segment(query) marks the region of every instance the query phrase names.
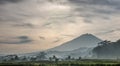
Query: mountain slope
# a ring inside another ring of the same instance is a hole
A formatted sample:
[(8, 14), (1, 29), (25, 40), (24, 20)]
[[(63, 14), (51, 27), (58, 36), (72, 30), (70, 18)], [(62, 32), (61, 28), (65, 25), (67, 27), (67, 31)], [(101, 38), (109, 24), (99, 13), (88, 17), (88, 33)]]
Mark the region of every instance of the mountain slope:
[(52, 57), (54, 55), (59, 58), (65, 58), (69, 56), (76, 58), (82, 57), (83, 58), (91, 57), (93, 55), (89, 53), (91, 53), (93, 48), (82, 47), (82, 48), (77, 49), (70, 51), (50, 51), (46, 52), (48, 57)]
[(79, 37), (70, 41), (63, 44), (54, 48), (48, 50), (51, 51), (69, 51), (77, 49), (83, 47), (94, 47), (98, 45), (96, 44), (102, 41), (102, 40), (98, 38), (91, 34), (84, 34)]
[(104, 41), (100, 43), (102, 44), (98, 46), (93, 49), (94, 57), (96, 56), (96, 58), (102, 58), (107, 59), (114, 58), (115, 59), (120, 57), (120, 40), (119, 40), (115, 42)]

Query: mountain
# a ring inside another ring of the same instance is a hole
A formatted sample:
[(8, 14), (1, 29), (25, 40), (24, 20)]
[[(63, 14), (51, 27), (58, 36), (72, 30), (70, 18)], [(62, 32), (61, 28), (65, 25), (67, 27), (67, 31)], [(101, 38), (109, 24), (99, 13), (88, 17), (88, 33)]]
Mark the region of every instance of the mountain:
[(82, 47), (89, 47), (87, 48), (92, 47), (98, 46), (97, 45), (98, 43), (102, 41), (102, 40), (91, 34), (84, 34), (76, 38), (61, 45), (53, 48), (48, 50), (51, 51), (70, 51), (81, 48)]
[[(92, 53), (94, 48), (94, 50), (96, 50), (95, 47), (97, 47), (99, 42), (103, 41), (102, 40), (91, 34), (84, 34), (76, 38), (61, 45), (45, 51), (33, 52), (34, 53), (19, 54), (18, 56), (20, 60), (18, 61), (24, 61), (21, 59), (26, 59), (26, 61), (35, 60), (33, 59), (39, 60), (40, 57), (44, 55), (46, 56), (44, 57), (47, 57), (42, 60), (46, 59), (44, 60), (48, 59), (47, 60), (51, 57), (56, 56), (56, 57), (61, 59), (65, 59), (69, 56), (72, 56), (70, 57), (78, 59), (80, 57), (85, 58), (89, 59), (87, 58), (92, 58), (94, 54)], [(0, 59), (1, 59), (0, 61), (5, 60), (3, 59), (9, 60), (15, 56), (13, 55), (10, 55), (6, 56), (1, 56)]]
[(112, 58), (110, 59), (115, 59), (120, 58), (120, 40), (119, 40), (115, 42), (111, 42), (106, 40), (102, 42), (100, 42), (100, 45), (99, 45), (93, 49), (93, 51), (94, 57), (99, 58), (108, 59)]
[(92, 53), (93, 48), (89, 48), (84, 47), (71, 51), (71, 53), (67, 56), (70, 56), (76, 58), (82, 57), (83, 58), (88, 58), (86, 59), (91, 58), (92, 58), (93, 54)]
[(50, 51), (46, 52), (48, 57), (52, 57), (54, 55), (59, 58), (65, 58), (69, 56), (76, 58), (83, 57), (81, 58), (85, 58), (92, 57), (92, 53), (91, 53), (93, 48), (82, 47), (82, 48), (77, 49), (70, 51)]

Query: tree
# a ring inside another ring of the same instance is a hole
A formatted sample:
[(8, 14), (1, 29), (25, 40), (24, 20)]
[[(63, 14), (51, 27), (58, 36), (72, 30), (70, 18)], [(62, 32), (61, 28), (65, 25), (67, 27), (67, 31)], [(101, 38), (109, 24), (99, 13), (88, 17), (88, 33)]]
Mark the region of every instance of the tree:
[(54, 54), (53, 57), (53, 59), (56, 59), (57, 58)]
[(36, 61), (36, 58), (35, 57), (31, 57), (30, 60), (32, 61)]
[(69, 56), (65, 59), (67, 60), (71, 60), (71, 56)]
[(98, 46), (104, 46), (112, 43), (110, 42), (112, 41), (105, 40), (105, 41), (100, 42), (99, 41)]
[(60, 60), (57, 58), (56, 57), (55, 62), (58, 62)]
[(16, 54), (14, 58), (15, 60), (19, 60), (19, 58)]
[(26, 61), (27, 59), (25, 55), (22, 59), (22, 61)]
[(81, 57), (80, 56), (78, 60), (81, 60), (83, 58)]
[(53, 58), (55, 62), (58, 62), (60, 60), (54, 55), (53, 54)]
[(68, 60), (72, 59), (71, 58), (71, 56), (68, 56)]
[(49, 57), (49, 61), (52, 61), (52, 57)]
[(46, 57), (46, 53), (44, 52), (40, 52), (37, 57), (39, 60), (44, 60)]

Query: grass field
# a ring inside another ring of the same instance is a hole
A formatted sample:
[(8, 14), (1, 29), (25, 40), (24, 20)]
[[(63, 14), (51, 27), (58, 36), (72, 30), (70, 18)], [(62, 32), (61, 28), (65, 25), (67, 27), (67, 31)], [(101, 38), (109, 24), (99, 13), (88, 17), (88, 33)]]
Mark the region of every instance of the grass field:
[(44, 61), (34, 62), (4, 62), (0, 63), (0, 66), (120, 66), (120, 61), (118, 60), (82, 60), (80, 61), (66, 61), (52, 62), (46, 61), (42, 62)]

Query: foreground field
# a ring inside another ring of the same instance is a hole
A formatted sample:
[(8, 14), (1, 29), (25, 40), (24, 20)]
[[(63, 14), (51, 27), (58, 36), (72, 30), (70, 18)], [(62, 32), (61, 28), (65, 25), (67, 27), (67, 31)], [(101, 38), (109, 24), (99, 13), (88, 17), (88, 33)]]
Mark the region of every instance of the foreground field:
[(120, 61), (118, 60), (82, 60), (80, 61), (64, 61), (54, 62), (46, 61), (42, 62), (44, 61), (34, 62), (4, 62), (0, 63), (0, 66), (120, 66)]

